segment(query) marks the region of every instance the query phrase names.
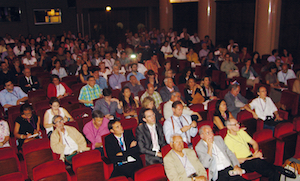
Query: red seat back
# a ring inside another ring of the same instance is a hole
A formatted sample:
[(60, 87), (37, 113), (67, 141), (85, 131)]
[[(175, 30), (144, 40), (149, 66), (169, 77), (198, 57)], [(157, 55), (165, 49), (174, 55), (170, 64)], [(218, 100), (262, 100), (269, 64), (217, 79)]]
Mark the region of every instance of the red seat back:
[(5, 147), (7, 148), (1, 148), (0, 151), (0, 168), (1, 166), (0, 172), (0, 176), (16, 172), (20, 172), (21, 170), (20, 163), (18, 158), (13, 148)]
[(167, 178), (165, 174), (163, 165), (161, 164), (152, 164), (154, 165), (150, 165), (141, 169), (136, 172), (135, 171), (135, 176), (134, 180), (139, 181), (143, 180), (144, 181), (148, 181), (164, 179), (167, 180)]
[(280, 102), (281, 104), (285, 105), (287, 110), (291, 110), (291, 114), (294, 116), (296, 116), (298, 114), (299, 98), (300, 95), (296, 93), (286, 90), (282, 92)]
[(34, 168), (33, 169), (33, 180), (37, 181), (40, 180), (50, 180), (62, 180), (71, 181), (71, 178), (67, 171), (66, 171), (64, 162), (63, 162), (59, 160), (54, 160), (56, 161), (50, 161), (37, 166)]
[(0, 180), (7, 181), (21, 181), (25, 180), (24, 175), (20, 172), (16, 172), (8, 174), (1, 176), (0, 175)]
[(291, 91), (293, 90), (293, 85), (296, 79), (296, 78), (292, 79), (289, 79), (287, 80), (288, 90)]

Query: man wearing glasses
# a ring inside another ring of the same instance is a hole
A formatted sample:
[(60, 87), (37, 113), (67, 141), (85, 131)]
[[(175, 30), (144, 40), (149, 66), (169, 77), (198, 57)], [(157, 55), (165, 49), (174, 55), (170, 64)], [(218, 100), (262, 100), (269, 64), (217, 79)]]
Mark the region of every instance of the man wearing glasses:
[[(227, 146), (236, 156), (238, 160), (241, 165), (241, 168), (248, 172), (256, 172), (260, 174), (265, 177), (267, 177), (272, 181), (278, 181), (280, 178), (280, 172), (288, 177), (293, 178), (293, 173), (279, 166), (276, 166), (266, 161), (263, 157), (262, 152), (259, 151), (259, 147), (256, 141), (251, 138), (243, 129), (240, 129), (240, 124), (235, 118), (231, 118), (224, 122), (228, 130), (226, 135), (224, 141)], [(254, 153), (251, 152), (248, 143), (254, 148)]]

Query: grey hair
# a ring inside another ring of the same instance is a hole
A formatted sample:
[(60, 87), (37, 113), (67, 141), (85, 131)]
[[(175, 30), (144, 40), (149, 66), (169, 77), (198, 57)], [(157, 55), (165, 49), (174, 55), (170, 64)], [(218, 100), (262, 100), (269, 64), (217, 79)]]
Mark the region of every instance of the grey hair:
[(55, 115), (52, 119), (52, 123), (55, 124), (54, 121), (58, 118), (62, 118), (63, 120), (63, 117), (59, 115)]
[(203, 125), (199, 130), (199, 135), (201, 135), (202, 134), (204, 129), (207, 128), (211, 128), (211, 126), (207, 125)]
[(234, 118), (228, 118), (227, 121), (226, 119), (224, 123), (226, 127), (230, 124), (230, 120), (237, 120)]
[(177, 93), (182, 94), (179, 92), (175, 91), (171, 93), (171, 96), (175, 96)]
[(182, 136), (180, 134), (176, 133), (175, 133), (171, 135), (170, 138), (170, 143), (173, 142), (173, 138), (177, 136), (181, 137), (182, 139)]

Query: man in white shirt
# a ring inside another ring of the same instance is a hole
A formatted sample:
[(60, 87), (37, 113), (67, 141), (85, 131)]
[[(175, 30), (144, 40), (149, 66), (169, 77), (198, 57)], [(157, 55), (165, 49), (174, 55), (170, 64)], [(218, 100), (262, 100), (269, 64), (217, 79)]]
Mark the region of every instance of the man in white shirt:
[(190, 149), (191, 147), (192, 149), (191, 138), (191, 137), (195, 137), (198, 131), (197, 127), (197, 123), (196, 121), (192, 121), (191, 116), (183, 114), (183, 106), (181, 102), (179, 101), (175, 101), (172, 105), (172, 107), (173, 115), (164, 122), (163, 128), (165, 136), (167, 143), (170, 143), (170, 139), (172, 134), (177, 133), (181, 135), (183, 139), (183, 141), (187, 143)]
[(36, 58), (31, 56), (31, 52), (30, 51), (26, 51), (25, 54), (25, 58), (23, 59), (23, 63), (26, 69), (27, 68), (35, 67), (37, 66), (37, 62)]
[[(251, 103), (243, 107), (251, 113), (255, 119), (259, 119), (258, 118), (264, 121), (264, 128), (270, 129), (274, 130), (275, 126), (284, 120), (279, 116), (278, 110), (274, 103), (273, 102), (270, 97), (267, 97), (267, 89), (263, 86), (262, 86), (257, 89), (257, 94), (260, 96), (254, 99), (253, 99)], [(275, 119), (273, 115), (273, 113), (275, 115)], [(255, 109), (255, 111), (252, 110)]]
[(188, 48), (182, 47), (181, 47), (179, 43), (176, 43), (176, 48), (173, 53), (173, 56), (179, 60), (184, 60), (188, 59), (186, 57), (187, 52), (188, 54)]
[(200, 40), (197, 33), (194, 33), (194, 35), (190, 36), (190, 40), (194, 43), (192, 44), (200, 43)]
[(105, 54), (105, 59), (102, 61), (105, 62), (105, 67), (106, 67), (110, 68), (108, 69), (112, 71), (112, 68), (115, 63), (115, 61), (112, 57), (111, 59), (111, 55), (109, 52)]
[(180, 35), (180, 39), (184, 38), (186, 34), (187, 35), (188, 35), (189, 38), (190, 36), (187, 32), (187, 28), (183, 28), (183, 31)]
[(288, 79), (292, 79), (296, 78), (296, 76), (293, 70), (292, 69), (288, 69), (288, 64), (284, 63), (282, 66), (282, 70), (278, 72), (277, 77), (279, 82), (281, 82), (285, 84), (286, 85), (287, 85), (287, 81)]

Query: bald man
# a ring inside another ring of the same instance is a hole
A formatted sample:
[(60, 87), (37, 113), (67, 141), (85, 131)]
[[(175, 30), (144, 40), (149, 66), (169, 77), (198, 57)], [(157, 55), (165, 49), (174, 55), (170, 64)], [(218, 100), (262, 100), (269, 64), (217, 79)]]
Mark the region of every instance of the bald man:
[(19, 84), (21, 88), (26, 94), (31, 91), (35, 91), (35, 90), (39, 89), (40, 85), (38, 81), (37, 77), (31, 75), (31, 72), (29, 68), (25, 68), (23, 71), (24, 76), (20, 77), (19, 82)]

